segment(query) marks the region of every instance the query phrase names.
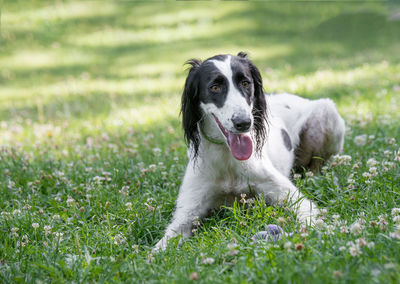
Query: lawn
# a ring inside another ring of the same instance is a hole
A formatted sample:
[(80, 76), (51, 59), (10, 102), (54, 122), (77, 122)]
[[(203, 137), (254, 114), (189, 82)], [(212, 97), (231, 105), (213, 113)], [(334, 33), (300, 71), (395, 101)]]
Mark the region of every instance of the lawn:
[[(1, 11), (0, 82), (0, 283), (123, 282), (186, 283), (190, 281), (209, 283), (332, 283), (398, 283), (400, 276), (400, 208), (400, 178), (400, 6), (392, 2), (283, 2), (229, 2), (29, 1), (3, 1)], [(347, 125), (343, 154), (329, 162), (320, 175), (293, 176), (293, 182), (323, 209), (317, 226), (300, 232), (289, 204), (268, 208), (260, 198), (219, 210), (196, 227), (194, 236), (178, 249), (176, 238), (165, 252), (152, 255), (151, 250), (169, 223), (187, 160), (179, 114), (180, 97), (187, 71), (184, 62), (191, 58), (206, 58), (219, 53), (235, 53), (246, 50), (263, 75), (265, 92), (292, 92), (308, 98), (330, 97), (334, 100)], [(268, 224), (280, 224), (286, 232), (296, 232), (280, 241), (251, 243), (250, 237)]]

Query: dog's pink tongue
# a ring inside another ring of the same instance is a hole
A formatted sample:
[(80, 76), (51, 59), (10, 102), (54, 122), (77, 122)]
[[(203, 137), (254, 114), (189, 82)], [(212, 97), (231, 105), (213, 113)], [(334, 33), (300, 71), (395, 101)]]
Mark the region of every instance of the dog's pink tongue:
[(235, 134), (229, 133), (228, 136), (228, 141), (232, 154), (236, 159), (241, 160), (245, 160), (249, 159), (252, 154), (253, 148), (252, 141), (250, 137), (248, 135), (244, 134)]

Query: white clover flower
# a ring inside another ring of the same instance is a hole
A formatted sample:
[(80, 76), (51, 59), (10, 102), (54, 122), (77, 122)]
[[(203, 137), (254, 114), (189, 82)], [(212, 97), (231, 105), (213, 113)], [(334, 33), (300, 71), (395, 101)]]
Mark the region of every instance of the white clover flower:
[(377, 170), (377, 168), (376, 167), (372, 167), (368, 169), (370, 170), (369, 171), (373, 176), (377, 176), (378, 175)]
[(13, 215), (17, 215), (21, 214), (21, 210), (17, 209), (13, 210), (13, 214), (12, 212)]
[(309, 171), (305, 173), (306, 177), (310, 177), (309, 178), (314, 176), (313, 172)]
[(215, 259), (211, 257), (206, 257), (208, 258), (204, 258), (202, 261), (203, 264), (213, 264), (215, 261)]
[(326, 228), (326, 234), (329, 235), (334, 235), (335, 226), (331, 225), (327, 225)]
[(241, 193), (243, 194), (240, 194), (241, 198), (240, 202), (244, 204), (245, 202), (246, 204), (246, 200), (245, 197), (246, 199), (246, 194), (245, 193)]
[(13, 189), (15, 186), (15, 182), (14, 182), (10, 180), (8, 182), (8, 187), (9, 189)]
[(107, 177), (111, 175), (111, 173), (107, 171), (102, 171), (102, 175), (104, 176), (108, 176)]
[(395, 227), (395, 231), (389, 234), (390, 237), (394, 239), (400, 240), (400, 225), (398, 225)]
[(292, 243), (289, 241), (285, 243), (283, 247), (284, 247), (284, 249), (288, 250), (286, 251), (290, 251), (290, 250), (292, 246)]
[(119, 192), (121, 194), (124, 196), (127, 196), (129, 192), (129, 186), (123, 186)]
[(323, 216), (327, 214), (328, 212), (329, 211), (325, 208), (321, 208), (319, 211), (319, 214)]
[(75, 204), (75, 200), (70, 196), (68, 196), (67, 200), (66, 203), (67, 201), (67, 206), (70, 207), (74, 205)]
[(333, 216), (332, 214), (333, 224), (334, 222), (335, 226), (339, 226), (340, 223), (339, 218), (340, 220), (340, 215), (336, 214), (334, 214)]
[(61, 232), (55, 232), (53, 233), (60, 243), (63, 239), (63, 233)]
[(10, 212), (8, 212), (2, 211), (0, 215), (3, 216), (10, 216), (11, 215)]
[(377, 217), (379, 218), (379, 221), (378, 222), (381, 230), (386, 230), (388, 223), (387, 219), (386, 221), (386, 217), (385, 215), (381, 215)]
[(362, 146), (366, 145), (368, 136), (365, 134), (357, 136), (354, 139), (354, 143), (358, 146)]
[(337, 164), (342, 165), (350, 165), (350, 160), (351, 162), (352, 158), (350, 155), (335, 155), (334, 158), (334, 162), (335, 160)]
[(384, 152), (384, 156), (387, 158), (389, 158), (392, 154), (393, 153), (389, 150), (385, 150)]
[(372, 174), (368, 172), (365, 172), (361, 175), (364, 177), (368, 179), (370, 179), (372, 176)]
[(18, 233), (19, 229), (20, 228), (15, 227), (11, 228), (12, 235), (15, 237), (18, 237)]
[(359, 222), (357, 222), (353, 223), (350, 227), (350, 232), (355, 235), (358, 235), (362, 233), (363, 227)]
[(106, 177), (99, 176), (95, 176), (94, 178), (93, 176), (93, 181), (97, 183), (98, 184), (99, 184), (106, 179), (104, 178)]
[(293, 175), (293, 177), (296, 181), (297, 180), (301, 178), (301, 175), (296, 173), (296, 174)]
[(46, 236), (50, 234), (51, 234), (52, 227), (48, 225), (45, 225), (44, 227), (44, 231)]
[(250, 205), (250, 206), (254, 205), (255, 201), (255, 199), (253, 198), (248, 199), (246, 200), (246, 204)]
[(375, 247), (375, 243), (373, 242), (368, 242), (367, 247), (371, 249)]
[(373, 166), (377, 165), (378, 162), (373, 158), (370, 158), (366, 163), (367, 166), (370, 167), (375, 167)]
[(321, 219), (320, 218), (316, 220), (315, 223), (316, 227), (321, 230), (325, 227), (325, 222)]
[(132, 210), (132, 203), (131, 202), (127, 202), (126, 204), (125, 202), (126, 210), (128, 211)]
[(350, 254), (354, 257), (360, 256), (362, 253), (362, 252), (359, 246), (355, 244), (352, 244), (349, 249)]
[(356, 240), (356, 244), (360, 247), (367, 246), (368, 243), (367, 242), (364, 238), (360, 238)]
[(39, 226), (39, 224), (37, 223), (32, 223), (32, 227), (36, 230)]
[(132, 245), (132, 248), (134, 253), (138, 253), (139, 251), (139, 245)]
[(394, 208), (391, 210), (391, 214), (394, 216), (398, 216), (399, 215), (400, 217), (400, 208)]
[(339, 251), (343, 251), (347, 249), (345, 246), (341, 246), (337, 249), (339, 249)]
[(23, 207), (25, 211), (26, 210), (30, 210), (31, 208), (32, 207), (28, 204), (27, 204)]
[(200, 253), (201, 259), (202, 257), (202, 262), (200, 263), (207, 264), (213, 264), (215, 260), (214, 259), (214, 258), (209, 257), (205, 257), (205, 254), (204, 253)]
[(192, 222), (193, 225), (196, 226), (200, 226), (200, 224), (201, 226), (200, 221), (198, 216), (195, 216)]
[(391, 169), (395, 167), (395, 163), (386, 161), (385, 160), (382, 164), (383, 166), (388, 168)]
[(340, 228), (340, 232), (345, 234), (349, 233), (349, 230), (347, 226), (341, 226)]
[(25, 236), (22, 236), (22, 242), (20, 243), (21, 247), (24, 247), (28, 242), (29, 244), (29, 237), (27, 235), (23, 235)]
[(114, 244), (116, 245), (120, 245), (126, 242), (126, 238), (122, 235), (120, 234), (118, 234), (114, 236)]

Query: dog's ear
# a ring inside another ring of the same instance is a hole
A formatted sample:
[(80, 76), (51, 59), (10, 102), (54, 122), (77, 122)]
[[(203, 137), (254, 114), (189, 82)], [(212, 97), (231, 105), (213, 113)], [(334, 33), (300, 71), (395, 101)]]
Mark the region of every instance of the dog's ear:
[(191, 66), (187, 77), (185, 83), (184, 90), (182, 95), (181, 104), (182, 124), (184, 132), (185, 139), (189, 146), (193, 147), (194, 157), (197, 157), (200, 140), (199, 130), (197, 125), (201, 118), (200, 104), (199, 100), (198, 87), (199, 82), (198, 81), (197, 71), (200, 66), (202, 62), (196, 59), (191, 59), (185, 63)]
[(248, 58), (248, 57), (247, 53), (246, 53), (242, 51), (238, 53), (237, 56), (243, 58)]
[(256, 150), (260, 155), (265, 140), (267, 135), (268, 126), (267, 113), (267, 109), (266, 100), (263, 88), (262, 78), (260, 73), (257, 67), (248, 59), (250, 69), (254, 84), (254, 100), (252, 113), (254, 118), (254, 124), (256, 143)]

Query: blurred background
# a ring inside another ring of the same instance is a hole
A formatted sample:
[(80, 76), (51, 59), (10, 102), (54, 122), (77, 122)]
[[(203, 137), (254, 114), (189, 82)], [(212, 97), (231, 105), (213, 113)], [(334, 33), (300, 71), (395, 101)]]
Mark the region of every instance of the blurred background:
[(312, 98), (329, 97), (335, 100), (342, 114), (359, 116), (372, 114), (381, 115), (399, 113), (400, 81), (400, 9), (392, 2), (333, 2), (222, 2), (176, 2), (22, 1), (5, 1), (2, 8), (1, 23), (0, 121), (3, 129), (1, 143), (8, 143), (18, 141), (22, 143), (50, 136), (61, 141), (67, 137), (79, 140), (90, 134), (115, 131), (126, 128), (143, 131), (178, 130), (177, 137), (181, 137), (178, 117), (180, 98), (186, 72), (184, 62), (191, 58), (204, 59), (220, 53), (247, 52), (261, 71), (267, 92), (288, 91)]

